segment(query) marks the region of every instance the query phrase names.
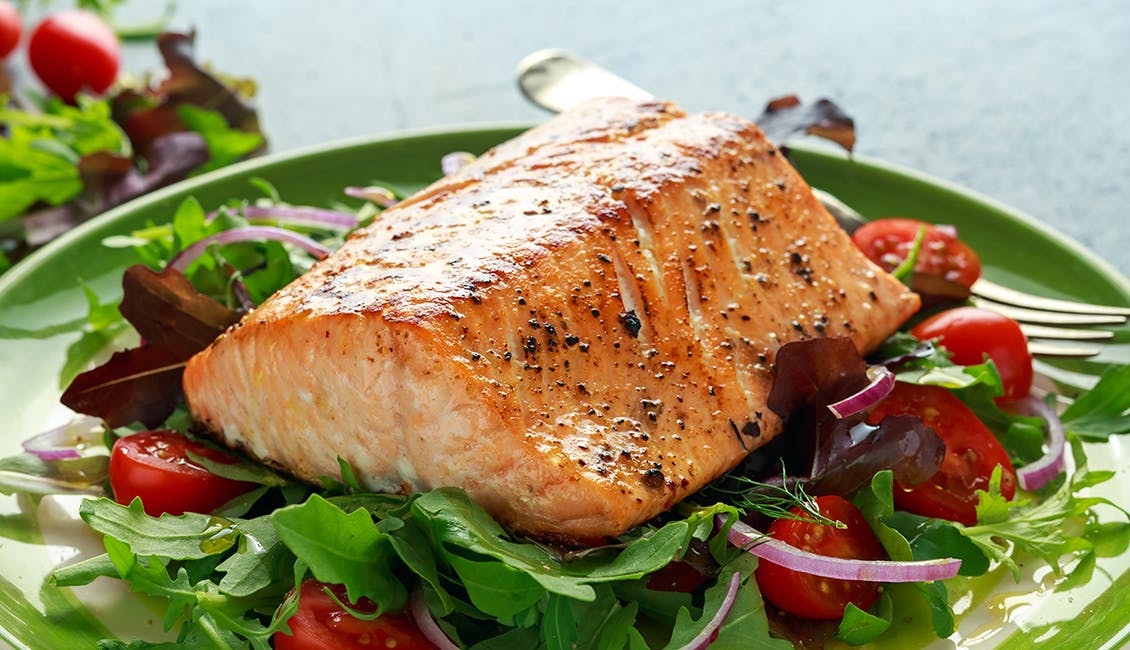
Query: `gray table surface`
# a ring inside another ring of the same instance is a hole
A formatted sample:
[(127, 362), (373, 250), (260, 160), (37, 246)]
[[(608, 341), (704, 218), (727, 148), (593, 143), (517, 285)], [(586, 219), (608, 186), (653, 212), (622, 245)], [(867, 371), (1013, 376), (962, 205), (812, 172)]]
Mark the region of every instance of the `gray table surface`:
[[(859, 153), (908, 166), (981, 192), (1031, 214), (1099, 254), (1123, 273), (1130, 273), (1130, 73), (1130, 6), (1120, 2), (1067, 0), (915, 2), (793, 0), (789, 2), (504, 2), (500, 0), (420, 2), (356, 0), (230, 2), (226, 0), (183, 0), (173, 26), (198, 28), (197, 54), (225, 71), (258, 79), (261, 91), (258, 104), (275, 152), (337, 139), (402, 129), (503, 120), (543, 120), (547, 114), (527, 104), (514, 85), (514, 67), (525, 54), (544, 47), (569, 48), (692, 110), (725, 109), (755, 117), (768, 98), (794, 92), (805, 98), (832, 97), (857, 119)], [(157, 62), (151, 44), (132, 44), (127, 47), (127, 65), (138, 71)]]

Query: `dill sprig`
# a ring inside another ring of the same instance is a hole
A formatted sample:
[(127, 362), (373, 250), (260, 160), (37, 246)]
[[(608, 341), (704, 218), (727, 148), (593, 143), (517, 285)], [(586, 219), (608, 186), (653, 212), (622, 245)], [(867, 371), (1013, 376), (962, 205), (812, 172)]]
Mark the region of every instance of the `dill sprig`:
[(843, 528), (845, 525), (821, 514), (815, 499), (805, 491), (803, 481), (791, 479), (782, 472), (780, 484), (763, 482), (739, 475), (729, 475), (726, 481), (722, 481), (708, 487), (707, 490), (724, 497), (724, 501), (747, 513), (754, 512), (772, 519), (790, 519)]

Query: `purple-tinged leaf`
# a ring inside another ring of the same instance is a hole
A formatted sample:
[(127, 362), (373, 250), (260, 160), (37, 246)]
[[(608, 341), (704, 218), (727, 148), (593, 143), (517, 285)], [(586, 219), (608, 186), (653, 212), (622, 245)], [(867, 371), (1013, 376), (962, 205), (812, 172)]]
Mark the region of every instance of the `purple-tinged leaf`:
[(114, 354), (105, 364), (77, 376), (62, 395), (62, 402), (75, 411), (102, 418), (110, 427), (123, 426), (138, 421), (149, 427), (157, 426), (168, 416), (182, 399), (181, 378), (188, 359), (206, 347), (228, 327), (238, 321), (240, 314), (197, 292), (182, 274), (174, 270), (155, 272), (141, 264), (128, 268), (123, 277), (123, 297), (120, 310), (146, 342), (140, 347)]
[(776, 374), (767, 404), (785, 421), (785, 431), (765, 449), (767, 454), (780, 452), (788, 469), (789, 478), (803, 481), (807, 493), (850, 495), (867, 484), (878, 470), (891, 469), (897, 481), (913, 485), (926, 480), (937, 471), (945, 452), (944, 444), (934, 431), (912, 416), (888, 417), (876, 426), (867, 424), (865, 411), (839, 420), (826, 406), (856, 392), (868, 384), (867, 365), (848, 338), (822, 338), (788, 343), (779, 350), (775, 362)]
[(809, 135), (820, 137), (834, 142), (850, 152), (854, 148), (855, 136), (854, 120), (829, 99), (821, 99), (811, 104), (803, 104), (795, 94), (771, 100), (760, 116), (754, 120), (771, 140), (781, 145), (796, 136)]

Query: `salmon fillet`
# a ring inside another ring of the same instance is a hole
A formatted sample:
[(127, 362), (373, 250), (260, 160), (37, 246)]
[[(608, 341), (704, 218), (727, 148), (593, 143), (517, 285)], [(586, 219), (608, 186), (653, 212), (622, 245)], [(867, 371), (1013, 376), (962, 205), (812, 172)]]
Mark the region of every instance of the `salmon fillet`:
[(459, 486), (506, 526), (545, 538), (581, 541), (617, 535), (665, 510), (727, 471), (779, 432), (781, 422), (766, 406), (776, 350), (789, 340), (848, 335), (862, 352), (870, 351), (918, 308), (918, 298), (859, 254), (798, 175), (753, 123), (730, 114), (687, 115), (668, 102), (605, 99), (588, 103), (496, 148), (465, 169), (396, 206), (255, 310), (187, 364), (183, 385), (192, 414), (222, 441), (305, 479), (339, 475), (338, 456), (350, 462), (368, 488), (386, 491), (418, 491), (444, 486)]

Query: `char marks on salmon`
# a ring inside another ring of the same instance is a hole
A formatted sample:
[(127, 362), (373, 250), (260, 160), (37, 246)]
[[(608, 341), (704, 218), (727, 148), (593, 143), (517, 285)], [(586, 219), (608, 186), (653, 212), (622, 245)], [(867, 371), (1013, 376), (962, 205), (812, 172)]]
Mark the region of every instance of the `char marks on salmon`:
[(375, 223), (353, 234), (341, 248), (255, 310), (188, 364), (183, 383), (192, 414), (221, 440), (307, 480), (339, 475), (338, 456), (350, 462), (366, 485), (377, 490), (416, 491), (449, 485), (463, 488), (501, 522), (524, 533), (578, 542), (617, 535), (664, 511), (731, 468), (780, 431), (780, 421), (766, 406), (776, 350), (789, 340), (848, 335), (864, 353), (874, 348), (918, 308), (918, 297), (862, 257), (774, 145), (750, 121), (722, 112), (688, 116), (669, 102), (604, 99), (590, 102), (492, 150), (464, 169), (384, 212)]

